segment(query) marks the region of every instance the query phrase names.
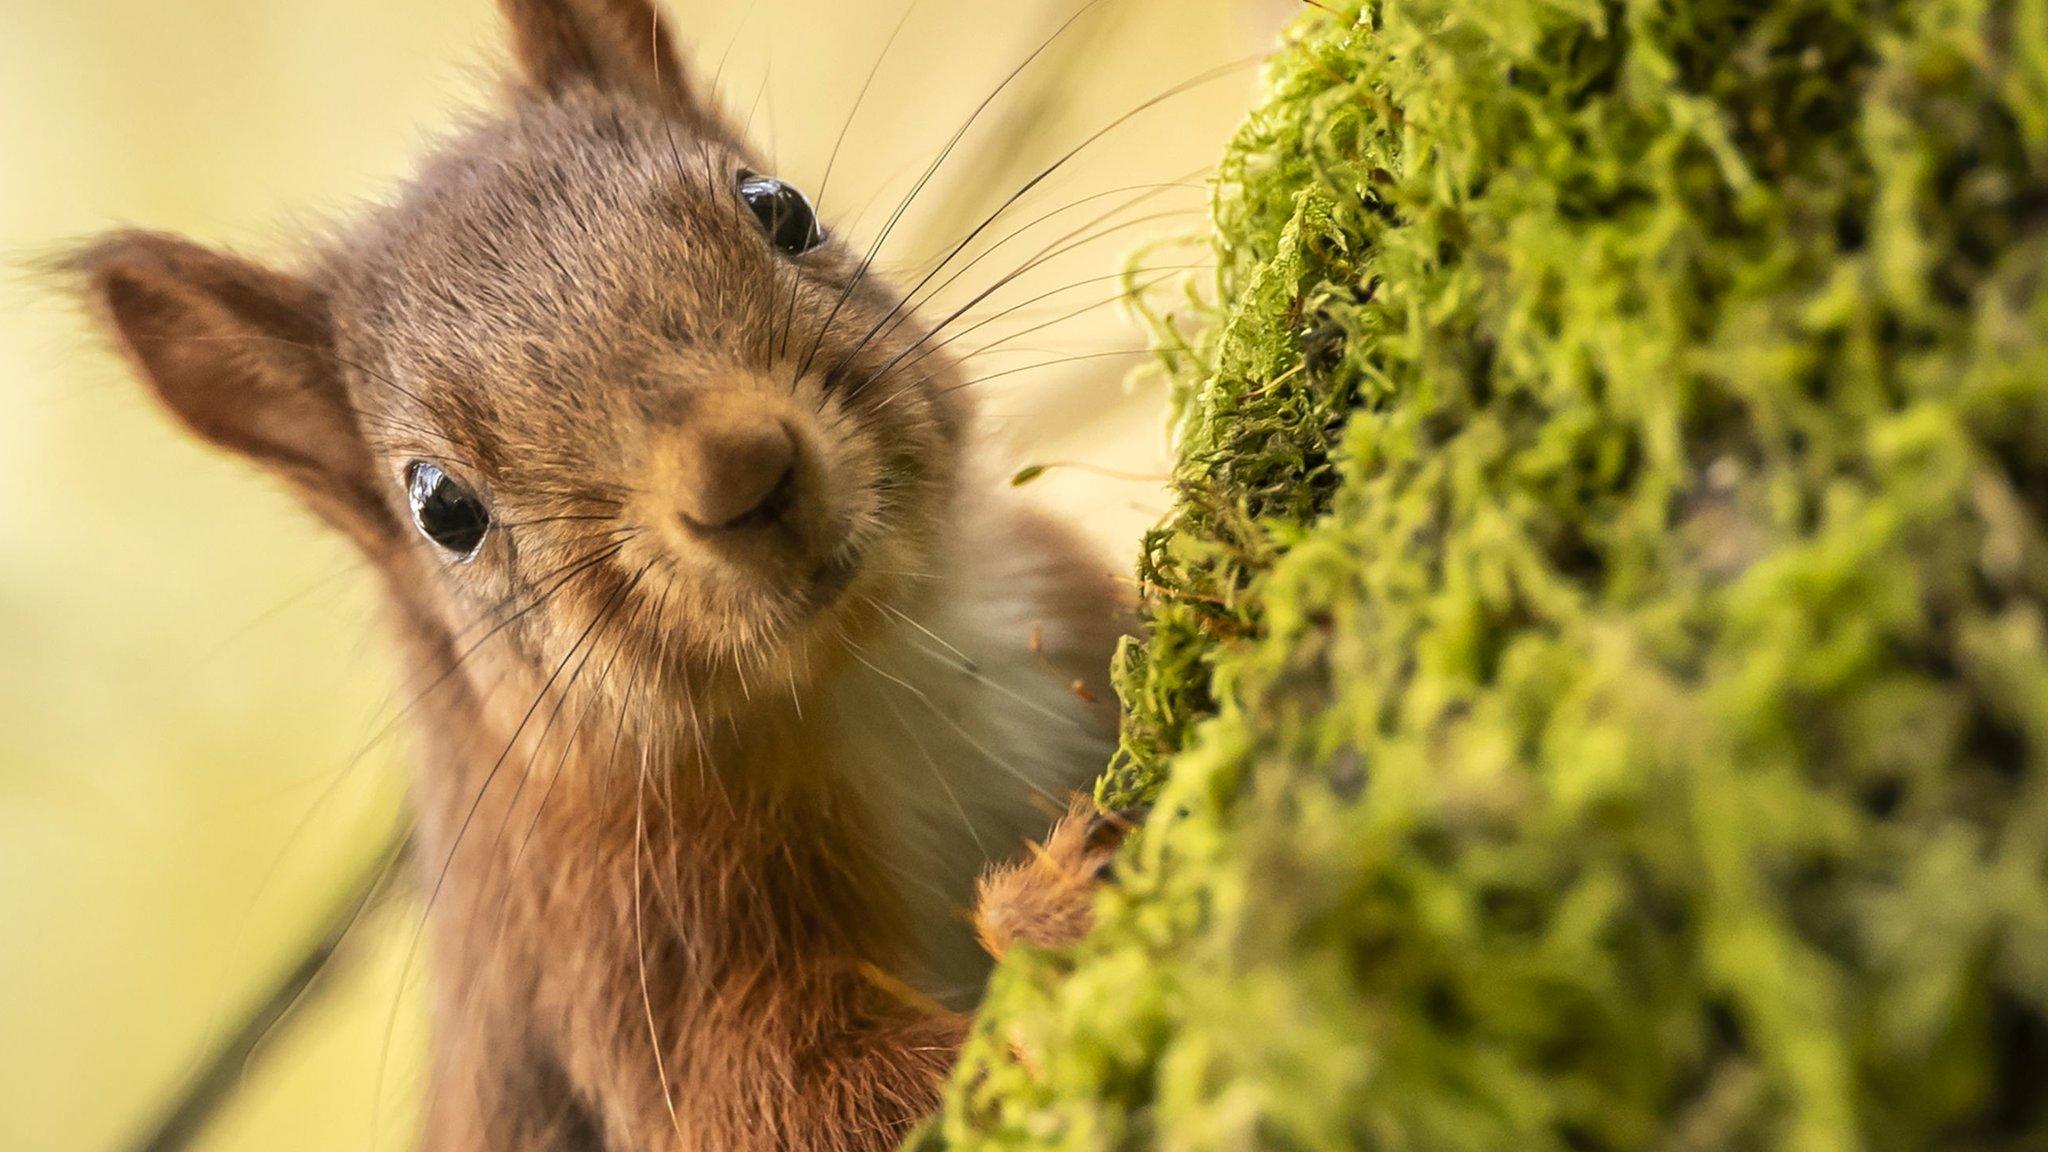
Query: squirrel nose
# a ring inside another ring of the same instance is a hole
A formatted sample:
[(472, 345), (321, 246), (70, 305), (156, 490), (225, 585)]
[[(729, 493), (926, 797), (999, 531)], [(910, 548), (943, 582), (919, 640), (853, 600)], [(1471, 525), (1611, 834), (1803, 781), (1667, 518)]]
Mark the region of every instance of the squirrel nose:
[(770, 522), (780, 516), (791, 500), (796, 475), (797, 449), (792, 435), (780, 422), (733, 424), (714, 422), (690, 427), (677, 445), (677, 508), (688, 527), (700, 532), (724, 531)]

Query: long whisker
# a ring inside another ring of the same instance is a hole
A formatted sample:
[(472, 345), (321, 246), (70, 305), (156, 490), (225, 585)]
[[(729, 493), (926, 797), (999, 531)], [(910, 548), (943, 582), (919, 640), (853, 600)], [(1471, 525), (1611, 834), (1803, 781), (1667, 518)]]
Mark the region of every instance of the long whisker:
[(1019, 693), (982, 672), (976, 662), (930, 629), (891, 604), (870, 597), (870, 601), (942, 647), (945, 652), (936, 651), (912, 640), (913, 644), (933, 658), (1017, 704), (1050, 720), (1068, 725), (1078, 730), (1086, 730), (1087, 726), (1072, 716), (1058, 711)]
[(935, 701), (924, 690), (875, 664), (860, 645), (842, 631), (840, 638), (857, 661), (882, 678), (906, 691), (967, 744), (1018, 782), (1048, 801), (1057, 803), (1058, 799), (1016, 766), (985, 745)]
[(887, 221), (854, 275), (843, 290), (796, 373), (799, 380), (805, 375), (846, 301), (866, 276), (882, 246), (913, 203), (987, 109), (1025, 70), (1087, 14), (1106, 0), (1087, 0), (1084, 4), (1059, 25), (1043, 42), (1010, 71), (973, 110), (917, 180)]
[[(490, 950), (494, 955), (502, 950), (510, 919), (510, 907), (520, 869), (552, 797), (564, 774), (578, 738), (596, 703), (602, 700), (603, 687), (626, 647), (626, 640), (622, 634), (599, 674), (591, 702), (579, 708), (577, 720), (564, 740), (563, 747), (547, 785), (538, 801), (517, 849), (505, 869), (506, 876), (496, 917), (497, 933)], [(640, 570), (611, 600), (601, 612), (599, 619), (608, 621), (627, 600), (653, 565), (648, 565)], [(577, 687), (584, 668), (596, 650), (593, 643), (563, 691), (563, 699)], [(516, 812), (517, 793), (507, 805), (507, 823)], [(545, 747), (544, 731), (537, 744), (535, 756)], [(496, 856), (495, 845), (490, 855)], [(500, 839), (505, 828), (501, 824)]]
[[(662, 22), (658, 12), (650, 13), (649, 33), (653, 48), (650, 56), (655, 62), (654, 76), (657, 103), (666, 104), (664, 92), (665, 81), (659, 63), (666, 56)], [(676, 139), (673, 122), (664, 109), (661, 121), (668, 150), (678, 182), (687, 186), (688, 177)], [(752, 16), (756, 4), (750, 4), (719, 62), (712, 83), (712, 92), (717, 94), (726, 62), (746, 23)], [(699, 136), (698, 149), (705, 171), (704, 187), (707, 198), (716, 199), (716, 191), (713, 172), (704, 140)], [(682, 83), (682, 77), (676, 77), (678, 84)], [(678, 99), (685, 95), (679, 91)]]
[[(581, 657), (558, 693), (547, 717), (534, 741), (534, 749), (506, 804), (506, 815), (484, 856), (488, 860), (496, 858), (512, 818), (516, 815), (518, 802), (531, 778), (534, 764), (546, 749), (548, 738), (595, 652), (596, 646), (592, 639), (630, 595), (633, 587), (629, 584), (614, 592), (593, 616), (591, 622), (572, 645), (565, 660), (575, 658), (580, 650)], [(574, 731), (565, 742), (563, 754), (564, 761), (573, 747)], [(516, 742), (519, 734), (516, 730), (512, 739)], [(538, 824), (538, 810), (534, 820)], [(507, 900), (510, 880), (508, 875)]]
[(896, 701), (884, 696), (883, 701), (932, 774), (977, 850), (985, 859), (989, 854), (974, 823), (943, 770)]
[[(883, 376), (906, 356), (914, 352), (927, 341), (944, 331), (974, 308), (1025, 276), (1052, 261), (1119, 232), (1201, 211), (1201, 209), (1185, 209), (1153, 213), (1104, 226), (1091, 233), (1079, 235), (1088, 225), (1064, 235), (1038, 251), (1017, 267), (978, 292), (965, 303), (943, 317), (881, 368), (866, 374), (862, 383), (850, 394), (857, 396), (862, 388)], [(844, 360), (834, 366), (833, 372), (842, 371), (848, 361)], [(864, 343), (852, 351), (855, 356), (866, 347)]]
[[(427, 901), (427, 910), (431, 910), (444, 886), (454, 861), (487, 793), (540, 706), (553, 691), (561, 676), (606, 615), (606, 611), (600, 611), (585, 628), (554, 668), (512, 732), (505, 748), (494, 761), (456, 830), (447, 859), (443, 862)], [(558, 695), (556, 703), (536, 742), (543, 744), (567, 694), (566, 691)], [(516, 804), (517, 790), (510, 803)]]
[(644, 925), (644, 898), (642, 888), (642, 877), (646, 864), (647, 844), (645, 814), (647, 779), (646, 757), (643, 750), (639, 786), (636, 790), (635, 835), (633, 897), (635, 953), (643, 1008), (648, 1029), (648, 1037), (664, 1102), (679, 1144), (686, 1144), (666, 1066), (663, 1044), (655, 1017), (648, 973)]
[[(1205, 191), (1209, 185), (1192, 183), (1189, 178), (1213, 169), (1213, 165), (1204, 165), (1180, 180), (1129, 185), (1083, 196), (1045, 211), (1013, 228), (911, 303), (911, 310), (924, 307), (961, 277), (1008, 244), (1056, 218), (1084, 205), (1112, 196), (1133, 193), (1138, 194), (1091, 219), (1059, 239), (1068, 239), (1085, 229), (1105, 222), (1126, 210), (1153, 198), (1176, 190)], [(925, 271), (937, 271), (943, 264), (936, 264)], [(983, 225), (990, 223), (996, 218), (992, 215), (984, 220)]]
[[(339, 787), (381, 742), (416, 708), (423, 703), (445, 682), (454, 676), (472, 654), (498, 632), (494, 630), (450, 663), (449, 667), (405, 704), (374, 733), (339, 767), (332, 772), (328, 781), (285, 838), (284, 844), (258, 884), (258, 895), (272, 882), (292, 849)], [(530, 612), (562, 585), (558, 583), (520, 613)], [(572, 572), (562, 583), (578, 574)], [(500, 628), (512, 622), (507, 620)]]
[[(1073, 320), (1107, 306), (1126, 301), (1163, 283), (1177, 272), (1206, 267), (1212, 265), (1187, 265), (1154, 270), (1164, 274), (1134, 286), (1126, 286), (1113, 295), (1102, 298), (1048, 320), (997, 338), (962, 355), (959, 359), (968, 360), (1001, 348), (1013, 341)], [(1070, 284), (995, 313), (926, 348), (903, 367), (906, 372), (913, 370), (927, 358), (940, 352), (957, 341), (988, 325), (1009, 317), (1034, 304), (1089, 283), (1125, 279), (1126, 273), (1119, 272)]]
[[(817, 208), (821, 212), (825, 209), (832, 176), (842, 147), (881, 69), (922, 0), (909, 0), (877, 55), (859, 89), (830, 151), (819, 186)], [(782, 338), (775, 352), (778, 358), (787, 351), (787, 343), (793, 329), (797, 293), (792, 290)], [(793, 392), (799, 377), (793, 377), (790, 384)]]
[(907, 302), (918, 295), (930, 281), (1002, 215), (1044, 181), (1095, 143), (1140, 114), (1196, 87), (1258, 63), (1265, 58), (1263, 53), (1206, 71), (1147, 100), (1091, 134), (1018, 188), (950, 250), (944, 258), (897, 302), (870, 330), (851, 353), (839, 360), (841, 367), (907, 306)]
[(391, 889), (389, 878), (409, 852), (409, 839), (401, 832), (387, 849), (377, 854), (368, 873), (350, 883), (319, 936), (271, 986), (234, 1032), (216, 1045), (180, 1089), (173, 1104), (134, 1147), (143, 1152), (179, 1152), (192, 1146), (213, 1123), (248, 1078), (251, 1064), (271, 1042), (274, 1033), (292, 1023), (296, 1012), (319, 990), (323, 977), (352, 958), (355, 931), (364, 919), (386, 899)]
[[(534, 835), (547, 804), (564, 771), (575, 742), (584, 722), (584, 717), (581, 715), (565, 741), (565, 745), (549, 783), (536, 807), (535, 813), (509, 868), (512, 872), (516, 872)], [(600, 699), (604, 687), (627, 646), (627, 638), (640, 616), (637, 610), (629, 615), (620, 637), (613, 647), (613, 652), (600, 672), (592, 694)], [(616, 602), (622, 605), (653, 567), (651, 563), (639, 570), (625, 587)]]
[[(1152, 354), (1155, 350), (1149, 347), (1141, 347), (1062, 356), (978, 377), (940, 390), (939, 395), (950, 394), (1014, 375), (1056, 367), (1066, 364), (1118, 357), (1138, 356)], [(897, 390), (875, 407), (875, 411), (880, 412), (906, 394), (907, 390)]]
[[(400, 971), (399, 984), (402, 988), (416, 960), (428, 918), (446, 883), (467, 832), (506, 759), (543, 701), (575, 653), (573, 647), (551, 674), (515, 728), (506, 746), (487, 773), (458, 827), (447, 856), (439, 868), (418, 922), (411, 934)], [(378, 1088), (373, 1105), (372, 1128), (376, 1127), (376, 1117), (381, 1112), (382, 1088), (395, 1031), (400, 1001), (396, 997), (386, 1021), (385, 1038), (376, 1079)]]

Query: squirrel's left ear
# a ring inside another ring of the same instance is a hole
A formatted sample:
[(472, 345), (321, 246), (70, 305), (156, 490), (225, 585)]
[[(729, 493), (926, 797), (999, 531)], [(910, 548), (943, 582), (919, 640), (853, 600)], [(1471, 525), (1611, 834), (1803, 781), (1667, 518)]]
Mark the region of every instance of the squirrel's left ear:
[(555, 92), (572, 83), (584, 82), (658, 106), (700, 131), (715, 130), (718, 117), (694, 90), (667, 26), (652, 0), (498, 0), (512, 33), (514, 55), (527, 86), (545, 92)]

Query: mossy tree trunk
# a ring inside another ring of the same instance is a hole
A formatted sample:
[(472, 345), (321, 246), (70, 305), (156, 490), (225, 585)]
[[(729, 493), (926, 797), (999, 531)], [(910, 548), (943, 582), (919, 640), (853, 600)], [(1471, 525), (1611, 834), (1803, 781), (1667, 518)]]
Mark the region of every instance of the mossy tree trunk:
[(1160, 317), (1161, 355), (1180, 402), (1179, 507), (1145, 547), (1150, 637), (1125, 653), (1126, 749), (1101, 786), (1107, 799), (1157, 803), (1090, 940), (1072, 953), (1019, 955), (1003, 967), (931, 1145), (967, 1149), (2011, 1149), (2048, 1147), (2048, 2), (1318, 0), (1269, 69), (1270, 96), (1236, 138), (1217, 188), (1217, 304), (1194, 336)]

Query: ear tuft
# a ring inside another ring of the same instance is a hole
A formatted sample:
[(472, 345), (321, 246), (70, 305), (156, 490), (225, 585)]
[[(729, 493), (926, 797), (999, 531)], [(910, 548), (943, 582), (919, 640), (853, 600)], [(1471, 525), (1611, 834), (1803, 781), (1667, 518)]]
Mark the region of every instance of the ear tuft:
[(716, 118), (695, 97), (681, 57), (661, 15), (651, 0), (498, 0), (512, 33), (514, 54), (528, 87), (550, 93), (579, 82), (622, 93), (669, 112), (698, 130), (710, 130)]
[(333, 340), (327, 301), (319, 289), (302, 280), (160, 232), (130, 231), (103, 237), (64, 261), (83, 281), (83, 296), (128, 360), (174, 415), (203, 439), (257, 461), (288, 479), (324, 517), (366, 542), (384, 537), (387, 516), (377, 495), (373, 467), (333, 360)]

